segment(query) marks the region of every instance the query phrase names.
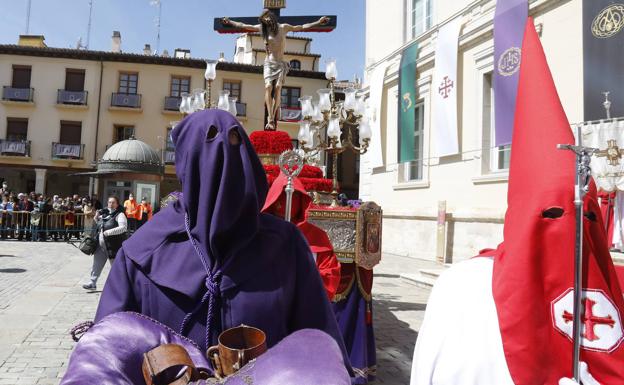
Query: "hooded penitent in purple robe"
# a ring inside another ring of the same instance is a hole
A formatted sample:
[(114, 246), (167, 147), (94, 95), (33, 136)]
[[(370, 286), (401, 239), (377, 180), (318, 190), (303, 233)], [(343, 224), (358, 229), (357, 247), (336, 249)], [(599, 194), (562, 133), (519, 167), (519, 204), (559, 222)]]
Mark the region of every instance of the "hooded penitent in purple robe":
[(296, 226), (273, 216), (260, 213), (268, 189), (264, 170), (244, 130), (231, 114), (218, 110), (207, 110), (189, 115), (174, 128), (172, 135), (176, 148), (176, 171), (182, 186), (182, 198), (163, 209), (126, 241), (117, 255), (100, 301), (96, 316), (96, 322), (109, 314), (121, 311), (133, 311), (144, 314), (189, 337), (203, 349), (217, 343), (217, 336), (223, 330), (243, 324), (261, 329), (266, 333), (268, 347), (273, 346), (294, 331), (307, 328), (323, 330), (334, 338), (342, 350), (345, 364), (349, 366), (343, 343), (320, 277), (308, 245)]

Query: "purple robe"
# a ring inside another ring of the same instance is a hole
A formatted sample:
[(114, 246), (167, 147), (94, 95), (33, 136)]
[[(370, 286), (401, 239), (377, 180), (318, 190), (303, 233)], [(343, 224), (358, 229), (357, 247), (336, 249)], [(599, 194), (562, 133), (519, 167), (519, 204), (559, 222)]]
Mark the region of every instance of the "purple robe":
[[(180, 332), (184, 320), (189, 322), (184, 333), (203, 349), (217, 343), (217, 336), (223, 330), (243, 324), (259, 328), (267, 334), (267, 346), (271, 347), (296, 330), (309, 328), (322, 330), (332, 336), (341, 348), (345, 365), (350, 368), (343, 341), (308, 244), (295, 225), (269, 215), (259, 214), (268, 190), (263, 168), (239, 122), (229, 113), (218, 110), (207, 110), (189, 115), (174, 128), (172, 137), (176, 147), (176, 172), (182, 185), (182, 198), (159, 212), (124, 243), (115, 260), (96, 313), (96, 322), (113, 312), (134, 311), (148, 316)], [(197, 251), (189, 240), (188, 232), (197, 243)], [(210, 331), (206, 333), (206, 325), (210, 319)], [(241, 142), (231, 144), (232, 136)], [(185, 225), (185, 213), (189, 219)]]

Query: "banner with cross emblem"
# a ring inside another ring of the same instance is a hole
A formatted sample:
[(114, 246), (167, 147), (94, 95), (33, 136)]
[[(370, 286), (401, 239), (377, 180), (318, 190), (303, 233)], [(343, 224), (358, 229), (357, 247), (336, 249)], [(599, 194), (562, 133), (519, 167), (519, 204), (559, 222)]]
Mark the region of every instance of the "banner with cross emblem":
[(440, 27), (437, 39), (435, 59), (435, 72), (433, 82), (433, 123), (432, 127), (434, 150), (433, 155), (438, 157), (451, 155), (459, 153), (457, 113), (457, 72), (458, 41), (461, 24), (459, 17)]

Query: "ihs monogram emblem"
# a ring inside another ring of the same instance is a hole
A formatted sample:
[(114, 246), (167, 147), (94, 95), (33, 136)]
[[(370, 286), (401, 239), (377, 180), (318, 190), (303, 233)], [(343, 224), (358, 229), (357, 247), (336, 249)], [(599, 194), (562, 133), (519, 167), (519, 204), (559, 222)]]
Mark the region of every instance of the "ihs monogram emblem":
[(505, 76), (510, 76), (517, 72), (520, 67), (521, 57), (521, 49), (517, 47), (511, 47), (503, 52), (500, 57), (498, 61), (498, 71), (500, 75)]
[(594, 19), (592, 23), (592, 34), (598, 38), (608, 38), (613, 36), (619, 32), (624, 28), (624, 4), (612, 4), (601, 11)]

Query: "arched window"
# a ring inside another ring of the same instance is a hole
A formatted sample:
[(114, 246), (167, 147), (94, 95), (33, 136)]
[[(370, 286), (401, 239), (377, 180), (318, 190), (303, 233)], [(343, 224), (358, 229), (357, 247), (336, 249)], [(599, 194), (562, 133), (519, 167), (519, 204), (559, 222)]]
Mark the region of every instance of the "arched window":
[(301, 62), (298, 60), (295, 59), (290, 61), (290, 65), (291, 69), (298, 70), (302, 69), (301, 68)]

